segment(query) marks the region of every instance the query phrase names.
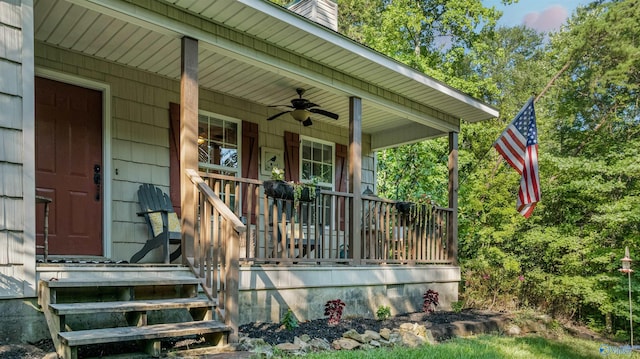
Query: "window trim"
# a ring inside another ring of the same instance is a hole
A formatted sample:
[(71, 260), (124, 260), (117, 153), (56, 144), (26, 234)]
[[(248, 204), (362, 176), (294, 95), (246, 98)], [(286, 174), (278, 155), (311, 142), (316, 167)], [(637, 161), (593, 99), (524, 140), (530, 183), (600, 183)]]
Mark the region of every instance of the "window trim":
[[(237, 118), (232, 117), (205, 110), (199, 109), (197, 114), (207, 116), (210, 118), (214, 118), (225, 121), (235, 123), (237, 130), (237, 142), (236, 146), (238, 163), (236, 169), (235, 167), (235, 177), (241, 177), (242, 175), (242, 120)], [(221, 171), (228, 172), (234, 172), (232, 168), (219, 165), (206, 164), (202, 162), (198, 161), (198, 168), (205, 168), (209, 170)]]

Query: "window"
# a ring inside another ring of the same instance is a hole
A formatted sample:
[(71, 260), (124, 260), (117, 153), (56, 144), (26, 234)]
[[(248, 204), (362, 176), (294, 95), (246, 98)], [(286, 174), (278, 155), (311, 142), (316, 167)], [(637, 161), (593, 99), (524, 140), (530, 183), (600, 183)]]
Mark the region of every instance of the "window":
[(241, 140), (240, 133), (240, 121), (228, 118), (224, 116), (212, 114), (200, 111), (198, 118), (198, 128), (199, 170), (208, 173), (215, 173), (234, 176), (240, 176), (240, 160), (239, 145)]
[(310, 183), (317, 180), (318, 186), (324, 189), (334, 190), (334, 144), (313, 139), (301, 137), (300, 166), (301, 172), (300, 176), (301, 182)]
[[(200, 111), (198, 118), (198, 151), (199, 171), (207, 173), (212, 173), (225, 175), (239, 177), (241, 169), (240, 163), (241, 121), (233, 119), (223, 116)], [(231, 205), (232, 210), (234, 210), (236, 197), (234, 185), (230, 191), (228, 200)], [(219, 194), (223, 201), (227, 201), (227, 193), (223, 192)]]
[[(320, 141), (315, 139), (301, 137), (300, 165), (300, 180), (304, 183), (311, 183), (316, 182), (318, 187), (324, 190), (334, 190), (334, 155), (335, 151), (333, 143)], [(333, 221), (332, 203), (324, 201), (321, 205), (323, 208), (316, 223), (322, 223), (327, 224)], [(311, 216), (316, 216), (316, 207), (312, 207)], [(306, 208), (303, 208), (303, 218), (307, 218)]]

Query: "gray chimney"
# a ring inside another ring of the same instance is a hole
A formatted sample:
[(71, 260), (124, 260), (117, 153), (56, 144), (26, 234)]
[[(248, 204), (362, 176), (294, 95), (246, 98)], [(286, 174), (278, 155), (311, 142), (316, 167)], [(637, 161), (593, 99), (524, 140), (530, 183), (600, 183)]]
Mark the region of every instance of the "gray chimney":
[(336, 31), (338, 30), (338, 6), (333, 0), (298, 0), (288, 6), (288, 9), (297, 13), (313, 21)]

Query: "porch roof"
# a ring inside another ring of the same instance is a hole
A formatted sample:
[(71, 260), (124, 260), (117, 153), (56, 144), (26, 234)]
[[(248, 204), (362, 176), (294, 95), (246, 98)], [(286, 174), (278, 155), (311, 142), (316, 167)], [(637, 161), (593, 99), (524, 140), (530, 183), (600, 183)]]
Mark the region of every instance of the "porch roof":
[(305, 97), (340, 115), (339, 121), (316, 117), (314, 121), (327, 121), (345, 128), (349, 127), (349, 96), (363, 98), (362, 131), (371, 135), (373, 150), (445, 135), (448, 131), (459, 131), (459, 119), (475, 122), (499, 116), (496, 109), (331, 30), (270, 2), (262, 0), (227, 0), (207, 1), (185, 0), (146, 1), (140, 0), (34, 0), (35, 37), (38, 41), (176, 79), (180, 78), (180, 38), (185, 35), (199, 40), (199, 83), (201, 87), (227, 94), (263, 106), (265, 118), (280, 111), (266, 106), (289, 103), (298, 87), (307, 89)]

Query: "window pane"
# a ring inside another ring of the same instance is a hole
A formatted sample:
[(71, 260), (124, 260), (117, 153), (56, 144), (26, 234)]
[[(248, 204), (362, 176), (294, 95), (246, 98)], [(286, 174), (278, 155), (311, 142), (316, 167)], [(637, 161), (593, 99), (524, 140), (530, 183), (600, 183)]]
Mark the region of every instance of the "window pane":
[(311, 149), (310, 147), (311, 145), (309, 141), (303, 141), (302, 144), (302, 158), (307, 160), (311, 160)]
[(311, 167), (311, 163), (307, 162), (308, 161), (303, 161), (302, 164), (302, 174), (301, 178), (307, 180), (311, 179), (312, 178)]
[(328, 146), (326, 146), (324, 147), (323, 156), (323, 162), (326, 163), (331, 164), (333, 159), (332, 151), (332, 147)]
[(317, 163), (314, 163), (313, 165), (313, 169), (312, 174), (314, 178), (318, 178), (320, 181), (325, 182), (326, 182), (323, 176), (322, 175), (322, 168), (321, 164)]
[(323, 165), (322, 168), (322, 172), (323, 170), (321, 177), (324, 182), (330, 183), (334, 182), (332, 180), (332, 166), (330, 165)]
[(313, 155), (312, 160), (317, 161), (322, 161), (322, 149), (323, 145), (318, 143), (314, 143), (313, 146)]
[(225, 131), (224, 140), (226, 144), (233, 145), (237, 145), (237, 124), (229, 122), (225, 122)]

